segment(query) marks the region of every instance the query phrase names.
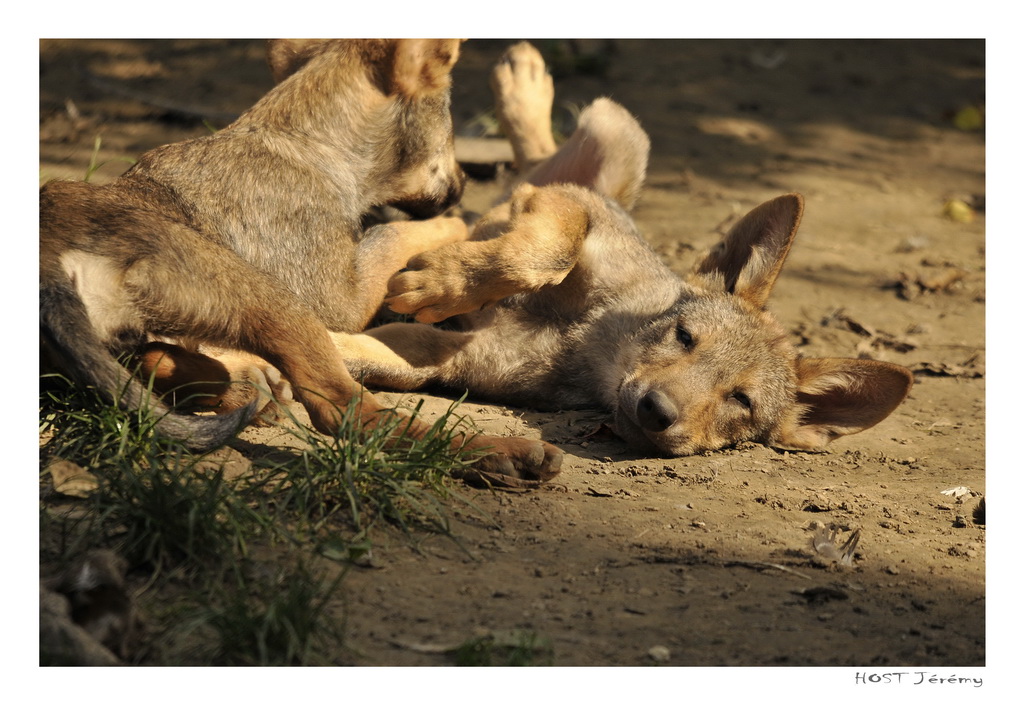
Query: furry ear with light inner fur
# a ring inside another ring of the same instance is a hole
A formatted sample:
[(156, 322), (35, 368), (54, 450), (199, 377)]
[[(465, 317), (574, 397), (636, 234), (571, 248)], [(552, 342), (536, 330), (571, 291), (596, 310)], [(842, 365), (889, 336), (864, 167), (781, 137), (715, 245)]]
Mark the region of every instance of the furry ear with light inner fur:
[[(386, 93), (401, 95), (412, 98), (446, 89), (450, 86), (450, 72), (458, 58), (461, 39), (400, 39), (396, 40), (350, 40), (368, 57), (367, 66), (382, 66), (385, 74), (379, 77)], [(315, 56), (322, 52), (332, 39), (273, 39), (267, 43), (267, 59), (274, 81), (279, 83), (299, 70)]]
[(822, 447), (837, 437), (860, 432), (882, 421), (903, 401), (913, 385), (913, 375), (909, 370), (900, 366), (879, 361), (837, 358), (803, 358), (796, 361), (797, 383), (797, 405), (793, 411), (793, 418), (784, 423), (777, 441), (782, 446), (801, 449), (814, 449)]
[(798, 194), (787, 194), (759, 205), (743, 217), (697, 267), (691, 278), (696, 283), (711, 289), (723, 289), (727, 293), (734, 294), (758, 308), (764, 307), (787, 256), (800, 223), (803, 209), (803, 198)]
[(390, 92), (411, 98), (440, 91), (449, 88), (451, 81), (450, 73), (459, 56), (459, 48), (463, 40), (455, 39), (405, 39), (396, 42), (390, 79)]

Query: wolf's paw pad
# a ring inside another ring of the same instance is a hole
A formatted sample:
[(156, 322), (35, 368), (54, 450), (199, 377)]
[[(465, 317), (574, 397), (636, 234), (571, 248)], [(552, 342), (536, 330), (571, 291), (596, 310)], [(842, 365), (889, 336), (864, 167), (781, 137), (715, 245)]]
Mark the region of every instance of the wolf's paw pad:
[(521, 121), (531, 123), (538, 117), (549, 117), (554, 95), (553, 80), (539, 51), (528, 42), (521, 42), (507, 49), (492, 71), (491, 84), (499, 110), (505, 118), (514, 122)]
[(487, 454), (482, 456), (470, 467), (458, 470), (453, 475), (472, 485), (507, 487), (537, 487), (553, 478), (560, 472), (564, 454), (561, 449), (545, 442), (516, 438), (503, 438), (478, 436), (474, 440), (474, 445), (479, 447)]
[(415, 315), (416, 320), (426, 323), (432, 323), (479, 308), (480, 304), (473, 300), (473, 286), (462, 265), (447, 248), (422, 254), (410, 260), (406, 269), (393, 276), (389, 282), (385, 303), (396, 313)]

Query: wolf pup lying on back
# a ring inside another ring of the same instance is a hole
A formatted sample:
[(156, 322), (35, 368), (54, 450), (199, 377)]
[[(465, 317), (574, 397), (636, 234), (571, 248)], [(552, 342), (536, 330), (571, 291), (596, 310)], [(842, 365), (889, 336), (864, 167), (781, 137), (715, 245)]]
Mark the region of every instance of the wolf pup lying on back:
[[(525, 184), (477, 224), (469, 241), (452, 243), (417, 256), (390, 281), (388, 303), (396, 312), (413, 313), (421, 323), (393, 323), (368, 331), (361, 343), (345, 352), (349, 367), (369, 383), (408, 391), (434, 385), (468, 390), (476, 396), (541, 409), (602, 407), (614, 414), (613, 430), (641, 451), (670, 455), (692, 454), (750, 440), (799, 449), (817, 449), (838, 436), (859, 432), (883, 420), (907, 396), (913, 377), (906, 368), (882, 362), (839, 358), (800, 358), (765, 304), (795, 237), (803, 208), (802, 198), (794, 193), (764, 203), (743, 217), (687, 279), (674, 275), (645, 243), (628, 214), (645, 176), (649, 140), (636, 121), (619, 105), (601, 98), (582, 113), (575, 133), (557, 152), (550, 132), (551, 81), (535, 48), (522, 43), (510, 49), (491, 75), (500, 114), (520, 167), (530, 168)], [(455, 325), (441, 329), (426, 324), (452, 317)]]
[[(162, 391), (184, 382), (211, 381), (205, 400), (226, 409), (235, 406), (228, 383), (238, 359), (212, 359), (199, 347), (211, 345), (260, 356), (256, 363), (283, 392), (278, 370), (321, 433), (334, 433), (349, 408), (364, 427), (374, 427), (392, 415), (352, 378), (339, 352), (339, 341), (365, 327), (385, 296), (388, 279), (415, 254), (454, 239), (436, 223), (410, 230), (399, 224), (363, 231), (362, 218), (376, 206), (393, 205), (420, 216), (436, 216), (459, 199), (465, 178), (455, 161), (450, 107), (450, 71), (460, 52), (457, 40), (285, 40), (269, 45), (268, 57), (278, 85), (234, 123), (216, 134), (151, 150), (121, 177), (105, 187), (70, 181), (49, 182), (40, 191), (40, 322), (43, 353), (63, 371), (100, 389), (124, 407), (152, 406), (161, 416), (157, 430), (201, 450), (223, 443), (252, 413), (251, 403), (221, 416), (191, 416), (168, 413), (114, 358), (130, 355)], [(453, 443), (486, 452), (475, 468), (517, 479), (542, 480), (557, 474), (562, 453), (551, 445), (531, 440), (457, 435)], [(398, 427), (421, 437), (429, 427), (419, 420), (406, 420)], [(464, 238), (461, 220), (453, 232)]]

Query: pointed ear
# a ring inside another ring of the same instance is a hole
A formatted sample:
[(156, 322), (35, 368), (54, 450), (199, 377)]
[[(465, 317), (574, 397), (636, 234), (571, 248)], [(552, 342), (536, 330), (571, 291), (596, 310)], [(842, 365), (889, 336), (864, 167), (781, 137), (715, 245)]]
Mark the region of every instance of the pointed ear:
[(459, 56), (459, 48), (463, 40), (455, 39), (402, 39), (396, 41), (389, 92), (412, 98), (446, 89), (451, 85), (451, 71)]
[(913, 375), (909, 370), (901, 366), (879, 361), (837, 358), (806, 358), (797, 360), (797, 416), (783, 427), (778, 442), (783, 446), (801, 449), (818, 449), (837, 437), (862, 431), (884, 420), (905, 398), (913, 385)]
[(759, 308), (764, 307), (787, 256), (801, 219), (804, 199), (798, 194), (787, 194), (762, 204), (742, 218), (696, 268), (694, 278), (705, 284), (723, 286), (726, 292), (737, 295)]
[(279, 83), (303, 66), (328, 39), (273, 39), (267, 41), (267, 61), (275, 83)]

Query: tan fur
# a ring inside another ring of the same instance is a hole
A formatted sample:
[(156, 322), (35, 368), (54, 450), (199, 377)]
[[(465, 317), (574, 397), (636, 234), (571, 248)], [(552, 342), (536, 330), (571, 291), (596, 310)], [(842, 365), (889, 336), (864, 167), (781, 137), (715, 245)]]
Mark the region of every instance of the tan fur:
[[(583, 111), (577, 131), (559, 150), (531, 168), (527, 181), (475, 228), (470, 239), (419, 255), (391, 280), (387, 300), (391, 307), (427, 323), (458, 315), (445, 330), (421, 324), (393, 324), (367, 332), (365, 337), (387, 345), (387, 352), (375, 357), (367, 345), (342, 347), (346, 360), (371, 383), (405, 390), (439, 384), (491, 399), (541, 408), (602, 407), (613, 413), (615, 431), (640, 450), (671, 455), (691, 454), (750, 440), (797, 448), (819, 448), (836, 437), (866, 429), (888, 416), (909, 392), (913, 378), (906, 368), (877, 361), (799, 358), (778, 322), (764, 307), (797, 233), (804, 199), (791, 193), (753, 208), (685, 280), (672, 273), (647, 246), (626, 211), (636, 200), (646, 170), (648, 141), (642, 129), (622, 107), (602, 98)], [(527, 44), (512, 47), (493, 74), (500, 114), (528, 109), (502, 121), (517, 126), (511, 139), (534, 157), (545, 139), (528, 131), (548, 131), (545, 121), (530, 123), (538, 99), (515, 95), (525, 89), (547, 96), (546, 82), (536, 79), (539, 54)]]
[[(375, 206), (392, 205), (417, 216), (435, 216), (457, 201), (465, 179), (455, 161), (450, 110), (450, 71), (459, 54), (459, 40), (283, 40), (269, 45), (268, 60), (279, 84), (231, 125), (213, 135), (151, 150), (114, 183), (98, 187), (79, 182), (51, 181), (40, 190), (40, 329), (48, 358), (59, 361), (68, 373), (100, 388), (124, 406), (160, 405), (114, 361), (114, 355), (132, 355), (165, 391), (183, 381), (213, 383), (202, 389), (207, 403), (225, 411), (240, 403), (216, 392), (239, 375), (201, 357), (201, 350), (238, 350), (259, 358), (233, 358), (231, 365), (255, 366), (256, 375), (282, 393), (286, 387), (271, 380), (279, 371), (320, 432), (334, 433), (345, 410), (353, 407), (361, 424), (372, 427), (392, 414), (352, 378), (330, 334), (360, 331), (379, 308), (391, 276), (417, 253), (466, 237), (465, 225), (450, 218), (413, 229), (397, 223), (363, 230), (362, 220)], [(562, 454), (542, 442), (457, 435), (454, 444), (490, 450), (477, 468), (521, 479), (542, 480), (557, 473)], [(159, 429), (202, 449), (220, 444), (254, 413), (251, 405), (231, 414), (204, 417), (164, 414)], [(413, 437), (426, 433), (428, 427), (417, 421), (408, 427)]]
[(504, 94), (509, 109), (498, 112), (498, 119), (503, 132), (511, 140), (514, 156), (514, 167), (523, 174), (538, 163), (547, 159), (555, 152), (556, 147), (551, 128), (551, 106), (554, 96), (553, 79), (547, 71), (541, 56), (526, 42), (517, 45), (506, 52), (492, 72), (491, 83), (493, 92)]
[(555, 190), (540, 190), (525, 183), (514, 193), (509, 209), (498, 208), (479, 228), (488, 229), (496, 219), (501, 221), (501, 237), (485, 240), (475, 237), (472, 242), (459, 242), (421, 254), (410, 260), (405, 270), (391, 278), (387, 303), (393, 311), (400, 313), (417, 313), (417, 320), (430, 323), (477, 310), (517, 293), (560, 284), (571, 270), (588, 228), (587, 207)]

